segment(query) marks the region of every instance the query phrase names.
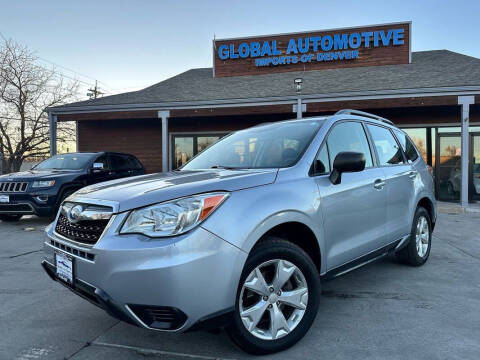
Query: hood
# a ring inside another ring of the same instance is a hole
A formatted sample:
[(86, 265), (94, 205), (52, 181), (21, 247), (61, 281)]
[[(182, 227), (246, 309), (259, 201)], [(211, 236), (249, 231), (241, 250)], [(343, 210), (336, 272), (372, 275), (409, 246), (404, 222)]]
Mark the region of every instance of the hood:
[(0, 181), (31, 181), (41, 179), (55, 179), (55, 178), (76, 173), (76, 171), (72, 170), (30, 170), (14, 173), (12, 173), (0, 176)]
[(145, 175), (101, 183), (85, 187), (77, 192), (69, 200), (80, 201), (88, 199), (118, 202), (120, 212), (181, 197), (213, 191), (233, 191), (274, 183), (278, 169), (240, 170), (234, 170), (212, 169), (213, 170), (182, 171)]

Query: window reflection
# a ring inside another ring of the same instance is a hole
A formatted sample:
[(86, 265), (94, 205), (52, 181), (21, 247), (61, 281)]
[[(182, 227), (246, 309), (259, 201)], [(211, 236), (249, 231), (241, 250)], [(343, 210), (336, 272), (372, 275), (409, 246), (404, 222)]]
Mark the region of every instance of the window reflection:
[(192, 158), (196, 155), (204, 150), (222, 137), (227, 134), (218, 134), (197, 135), (193, 134), (191, 135), (173, 135), (173, 150), (172, 169), (176, 169), (182, 166)]
[(424, 159), (426, 163), (428, 162), (427, 155), (427, 132), (426, 134), (427, 129), (425, 128), (410, 128), (406, 129), (403, 129), (412, 140), (416, 147), (419, 151), (421, 155)]
[(173, 168), (175, 169), (181, 166), (192, 158), (194, 153), (193, 137), (174, 137), (174, 147), (175, 151)]
[(202, 151), (206, 148), (212, 144), (216, 141), (220, 139), (220, 136), (199, 136), (197, 142), (197, 153), (201, 152)]

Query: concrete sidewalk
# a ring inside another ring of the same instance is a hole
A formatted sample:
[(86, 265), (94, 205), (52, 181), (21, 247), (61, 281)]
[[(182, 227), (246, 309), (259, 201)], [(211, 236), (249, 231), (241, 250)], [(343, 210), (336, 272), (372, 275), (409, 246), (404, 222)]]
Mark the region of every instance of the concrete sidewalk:
[(459, 204), (457, 203), (443, 202), (437, 202), (438, 210), (438, 212), (442, 213), (451, 214), (458, 214), (467, 213), (476, 214), (480, 214), (480, 203), (472, 203), (467, 206), (469, 207), (464, 208)]
[[(323, 285), (323, 294), (318, 315), (310, 331), (302, 341), (287, 351), (262, 358), (267, 359), (477, 359), (480, 352), (480, 214), (447, 214), (442, 211), (439, 216), (430, 259), (425, 266), (418, 268), (404, 266), (391, 259), (384, 259)], [(0, 359), (117, 359), (248, 359), (253, 357), (238, 350), (223, 332), (218, 335), (202, 332), (172, 334), (149, 331), (119, 322), (48, 278), (40, 267), (41, 251), (45, 221), (31, 217), (14, 224), (0, 223)]]

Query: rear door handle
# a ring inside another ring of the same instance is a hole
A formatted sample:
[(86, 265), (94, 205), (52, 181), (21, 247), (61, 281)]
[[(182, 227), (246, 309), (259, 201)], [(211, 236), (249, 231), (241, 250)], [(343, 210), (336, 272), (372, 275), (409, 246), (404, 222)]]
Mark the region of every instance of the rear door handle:
[(379, 190), (383, 189), (384, 185), (385, 187), (386, 182), (380, 179), (376, 179), (378, 180), (375, 180), (374, 184), (374, 188)]
[(408, 175), (411, 179), (415, 179), (417, 175), (417, 171), (410, 171), (408, 174)]

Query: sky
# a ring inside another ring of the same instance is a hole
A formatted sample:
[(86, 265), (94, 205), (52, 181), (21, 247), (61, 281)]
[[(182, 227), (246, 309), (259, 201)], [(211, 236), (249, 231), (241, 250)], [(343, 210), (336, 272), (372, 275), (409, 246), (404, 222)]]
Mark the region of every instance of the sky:
[(205, 1), (159, 0), (155, 1), (89, 0), (77, 1), (37, 0), (14, 1), (2, 0), (0, 8), (0, 31), (5, 38), (12, 39), (32, 49), (46, 67), (56, 63), (56, 68), (67, 76), (76, 78), (82, 82), (81, 95), (86, 98), (86, 89), (98, 79), (101, 90), (111, 94), (141, 89), (192, 68), (212, 67), (212, 41), (214, 37), (223, 38), (306, 31), (405, 21), (412, 21), (412, 51), (447, 49), (480, 58), (478, 15), (480, 11), (480, 0), (465, 0), (447, 1), (443, 0), (361, 1), (300, 0), (252, 1), (217, 0)]

